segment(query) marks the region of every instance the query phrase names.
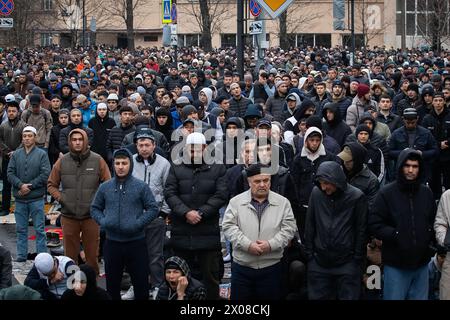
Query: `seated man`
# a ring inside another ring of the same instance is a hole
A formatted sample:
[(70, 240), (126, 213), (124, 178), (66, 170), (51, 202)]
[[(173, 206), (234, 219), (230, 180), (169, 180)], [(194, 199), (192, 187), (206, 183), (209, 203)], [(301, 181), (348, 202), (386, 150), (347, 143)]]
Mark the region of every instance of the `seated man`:
[(158, 292), (156, 300), (206, 300), (206, 289), (201, 282), (191, 277), (189, 267), (185, 260), (176, 256), (168, 258), (165, 264), (165, 280)]
[(54, 257), (47, 253), (41, 253), (36, 256), (34, 264), (27, 276), (24, 283), (27, 286), (39, 292), (44, 300), (51, 300), (60, 299), (63, 294), (67, 289), (68, 278), (79, 269), (75, 262), (69, 258), (64, 256), (60, 256)]

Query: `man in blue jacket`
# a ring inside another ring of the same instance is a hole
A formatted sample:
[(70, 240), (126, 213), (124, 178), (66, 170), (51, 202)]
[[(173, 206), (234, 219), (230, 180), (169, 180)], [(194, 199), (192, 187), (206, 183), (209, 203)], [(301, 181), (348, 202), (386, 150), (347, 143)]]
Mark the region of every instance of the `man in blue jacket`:
[(106, 239), (104, 247), (105, 270), (107, 275), (107, 290), (113, 300), (120, 300), (121, 281), (124, 268), (129, 272), (136, 300), (148, 300), (149, 293), (148, 274), (148, 257), (145, 238), (145, 228), (159, 214), (159, 208), (148, 185), (144, 182), (132, 176), (133, 168), (133, 159), (131, 153), (126, 149), (119, 149), (114, 154), (113, 161), (115, 177), (100, 186), (91, 207), (91, 214), (94, 219), (106, 232)]
[(37, 129), (31, 126), (26, 126), (22, 132), (22, 142), (23, 148), (17, 149), (13, 154), (10, 160), (7, 171), (8, 179), (13, 188), (13, 194), (15, 198), (15, 212), (17, 239), (17, 262), (24, 262), (27, 260), (28, 246), (28, 226), (29, 218), (32, 218), (36, 234), (36, 253), (47, 252), (46, 239), (44, 228), (44, 203), (45, 187), (50, 171), (50, 165), (47, 153), (36, 146), (36, 141)]

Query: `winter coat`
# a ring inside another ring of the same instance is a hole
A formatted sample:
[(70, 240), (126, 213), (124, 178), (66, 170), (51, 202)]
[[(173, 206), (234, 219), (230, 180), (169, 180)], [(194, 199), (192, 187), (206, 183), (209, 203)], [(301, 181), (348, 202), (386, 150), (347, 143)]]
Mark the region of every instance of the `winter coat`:
[(85, 301), (100, 301), (111, 300), (110, 295), (103, 289), (97, 286), (96, 274), (93, 268), (88, 265), (84, 264), (80, 266), (80, 271), (84, 273), (86, 284), (86, 288), (84, 293), (81, 297), (76, 294), (74, 289), (69, 289), (64, 292), (60, 300)]
[(92, 146), (94, 141), (94, 132), (91, 128), (87, 127), (85, 127), (82, 123), (78, 124), (80, 125), (70, 124), (65, 128), (60, 131), (59, 140), (59, 147), (60, 151), (64, 154), (68, 152), (69, 152), (69, 135), (72, 130), (77, 129), (81, 129), (86, 132), (88, 139), (89, 146)]
[[(172, 226), (171, 239), (174, 248), (186, 250), (220, 250), (219, 209), (225, 204), (228, 199), (228, 193), (226, 181), (226, 170), (224, 165), (218, 164), (209, 165), (205, 164), (194, 165), (186, 164), (173, 165), (171, 168), (166, 183), (164, 194), (167, 203), (171, 209)], [(195, 225), (191, 225), (186, 221), (185, 214), (192, 210), (198, 210), (202, 215), (201, 221)]]
[[(338, 108), (340, 106), (336, 103), (329, 103), (324, 106), (322, 114), (323, 118), (327, 121), (323, 125), (323, 131), (329, 136), (330, 136), (336, 140), (340, 147), (343, 146), (348, 135), (350, 135), (352, 132), (349, 126), (342, 120), (341, 115)], [(332, 121), (328, 121), (326, 115), (328, 109), (334, 113), (334, 118)]]
[(48, 148), (50, 136), (51, 129), (53, 125), (53, 121), (51, 115), (49, 111), (41, 107), (39, 114), (35, 114), (29, 109), (24, 110), (22, 113), (21, 118), (27, 125), (32, 126), (37, 130), (36, 142), (36, 146)]
[[(303, 146), (300, 153), (295, 158), (292, 167), (292, 175), (297, 195), (298, 202), (301, 207), (306, 208), (308, 203), (311, 192), (314, 186), (314, 181), (318, 167), (323, 162), (336, 160), (336, 157), (325, 151), (325, 148), (322, 143), (318, 151), (314, 155), (314, 160), (310, 157), (310, 152)], [(303, 141), (305, 141), (310, 134), (319, 130), (312, 127), (307, 130)]]
[[(188, 281), (188, 285), (185, 290), (185, 295), (183, 300), (206, 300), (206, 289), (204, 285), (199, 281), (191, 276), (190, 268), (184, 259), (176, 256), (173, 256), (166, 260), (164, 269), (166, 270), (169, 264), (177, 264), (182, 273), (182, 276), (186, 277)], [(156, 300), (177, 300), (178, 298), (176, 290), (173, 290), (167, 280), (165, 280), (159, 289)]]
[(113, 127), (110, 131), (106, 144), (106, 146), (108, 162), (111, 163), (113, 159), (113, 154), (114, 152), (122, 147), (122, 143), (126, 135), (136, 130), (135, 126), (131, 124), (130, 126), (124, 127), (121, 125)]
[(233, 97), (229, 99), (230, 105), (229, 110), (237, 117), (244, 117), (248, 105), (252, 103), (250, 99), (241, 96), (239, 100), (237, 100)]
[[(367, 241), (367, 215), (368, 207), (367, 200), (362, 191), (346, 182), (345, 174), (338, 163), (326, 161), (319, 166), (315, 179), (315, 185), (310, 196), (306, 217), (305, 240), (305, 251), (309, 264), (314, 258), (319, 266), (326, 268), (337, 267), (352, 262), (360, 266), (365, 258), (365, 252)], [(320, 189), (319, 179), (334, 184), (337, 188), (336, 192), (329, 196)]]
[(7, 153), (15, 150), (21, 145), (22, 141), (22, 134), (23, 128), (28, 125), (18, 117), (12, 122), (9, 120), (5, 122), (0, 125), (0, 147), (2, 156), (5, 157)]
[(339, 111), (341, 119), (345, 121), (347, 112), (347, 110), (352, 103), (352, 99), (348, 98), (350, 97), (342, 96), (341, 98), (337, 99), (333, 99), (332, 96), (328, 98), (326, 102), (324, 102), (323, 107), (324, 107), (329, 103), (335, 103), (338, 105), (337, 110)]
[(93, 218), (106, 233), (106, 239), (119, 242), (128, 242), (145, 239), (145, 227), (153, 221), (157, 216), (159, 212), (159, 208), (147, 183), (144, 182), (132, 176), (133, 168), (133, 159), (131, 153), (125, 149), (117, 150), (125, 153), (130, 160), (130, 168), (128, 174), (124, 180), (115, 177), (108, 181), (100, 185), (91, 206), (91, 215)]
[(107, 161), (107, 155), (106, 142), (108, 138), (111, 129), (116, 126), (115, 121), (110, 118), (108, 114), (102, 119), (96, 112), (96, 116), (90, 120), (88, 126), (93, 132), (93, 140), (90, 149), (100, 155), (101, 155), (104, 160)]
[(267, 112), (274, 117), (274, 121), (279, 121), (277, 122), (283, 123), (283, 112), (286, 101), (285, 102), (286, 96), (280, 96), (278, 92), (276, 92), (274, 96), (267, 99), (265, 106), (265, 111)]
[(444, 247), (446, 246), (444, 243), (445, 238), (450, 225), (450, 190), (446, 190), (442, 195), (440, 199), (434, 224), (434, 228), (436, 235), (437, 244)]
[(377, 109), (377, 104), (375, 101), (371, 100), (368, 102), (364, 103), (356, 96), (353, 100), (352, 105), (347, 109), (346, 120), (347, 125), (349, 125), (353, 133), (355, 130), (360, 120), (364, 113), (364, 112), (368, 111), (368, 107), (371, 106)]
[[(268, 205), (260, 217), (259, 217), (252, 203), (251, 191), (249, 190), (231, 199), (225, 211), (222, 226), (225, 237), (230, 240), (233, 248), (233, 261), (239, 265), (255, 269), (259, 269), (266, 268), (280, 262), (284, 250), (293, 238), (296, 230), (296, 224), (292, 209), (288, 199), (272, 191), (268, 194)], [(250, 244), (257, 240), (264, 240), (268, 241), (271, 249), (270, 252), (259, 256), (252, 255), (248, 251)]]
[(383, 123), (387, 125), (388, 126), (391, 133), (402, 126), (403, 126), (403, 122), (400, 116), (397, 115), (391, 112), (387, 117), (386, 117), (380, 113), (379, 112), (376, 119), (377, 123)]
[[(376, 198), (374, 206), (369, 217), (369, 226), (371, 234), (383, 241), (382, 252), (383, 263), (393, 267), (413, 270), (424, 266), (429, 262), (432, 255), (430, 248), (433, 244), (434, 240), (433, 226), (436, 213), (436, 206), (432, 191), (426, 186), (421, 183), (424, 176), (425, 163), (415, 150), (407, 149), (400, 153), (397, 164), (397, 180), (382, 187)], [(403, 173), (403, 165), (414, 152), (419, 160), (419, 177), (414, 181), (407, 181)]]
[[(50, 171), (50, 165), (47, 153), (35, 145), (27, 155), (25, 148), (18, 148), (13, 154), (10, 160), (7, 170), (7, 177), (12, 186), (14, 196), (17, 202), (30, 202), (42, 199), (45, 194), (46, 184)], [(30, 193), (24, 195), (19, 195), (18, 193), (22, 184), (32, 184)]]
[(407, 129), (403, 126), (393, 132), (389, 141), (389, 154), (391, 158), (396, 159), (398, 158), (401, 151), (409, 147), (422, 152), (422, 157), (425, 162), (432, 162), (439, 154), (439, 149), (435, 139), (432, 134), (429, 130), (421, 126), (417, 126), (416, 131), (415, 129), (416, 134), (414, 143), (413, 147), (409, 145)]
[(445, 149), (441, 149), (441, 142), (443, 141), (447, 142), (447, 145), (450, 146), (450, 112), (447, 108), (443, 108), (445, 109), (438, 115), (433, 108), (430, 114), (426, 115), (421, 125), (429, 130), (430, 130), (434, 137), (440, 150), (439, 159), (441, 162), (445, 162), (450, 161), (450, 148)]
[[(81, 152), (76, 152), (72, 149), (55, 163), (48, 179), (47, 187), (50, 194), (61, 203), (61, 214), (68, 218), (82, 220), (90, 218), (90, 206), (93, 198), (101, 182), (108, 181), (111, 177), (108, 166), (103, 158), (96, 153), (89, 150), (87, 143), (87, 135), (83, 129), (75, 129), (74, 133), (80, 133), (83, 137), (83, 148)], [(62, 189), (60, 192), (60, 185)]]

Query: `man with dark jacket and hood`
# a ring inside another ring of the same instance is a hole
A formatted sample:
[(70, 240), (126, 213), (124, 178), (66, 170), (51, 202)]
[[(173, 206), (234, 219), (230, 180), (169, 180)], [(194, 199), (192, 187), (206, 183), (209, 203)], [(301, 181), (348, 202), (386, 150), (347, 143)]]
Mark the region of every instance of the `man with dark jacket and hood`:
[(348, 183), (361, 190), (366, 195), (369, 206), (369, 208), (372, 208), (379, 188), (379, 182), (374, 174), (365, 163), (367, 156), (367, 151), (359, 142), (354, 142), (344, 145), (343, 151), (337, 155), (343, 161), (343, 170), (346, 175)]
[(94, 134), (93, 141), (91, 146), (91, 150), (101, 155), (104, 160), (107, 161), (107, 152), (105, 143), (107, 140), (111, 129), (116, 126), (115, 121), (109, 117), (107, 105), (104, 103), (98, 103), (95, 117), (89, 120), (88, 127), (93, 130)]
[(104, 247), (105, 271), (107, 275), (107, 290), (113, 300), (120, 300), (121, 282), (124, 269), (125, 267), (130, 275), (136, 300), (148, 300), (149, 295), (148, 270), (148, 258), (145, 237), (145, 227), (158, 216), (159, 208), (147, 183), (132, 176), (133, 168), (133, 159), (131, 153), (126, 149), (120, 149), (115, 152), (113, 157), (114, 177), (100, 186), (91, 205), (91, 212), (93, 219), (106, 231), (106, 239)]
[(314, 114), (316, 109), (314, 103), (308, 99), (304, 99), (304, 101), (294, 110), (293, 115), (286, 120), (283, 124), (284, 138), (285, 142), (293, 144), (295, 147), (294, 137), (298, 135), (300, 131), (299, 124), (301, 119), (305, 119)]
[(156, 300), (183, 300), (187, 301), (192, 300), (206, 300), (206, 289), (202, 283), (191, 276), (190, 268), (185, 260), (177, 256), (172, 256), (166, 260), (164, 267), (165, 271), (165, 280), (158, 292)]
[(314, 180), (316, 186), (312, 190), (306, 217), (305, 244), (305, 251), (307, 258), (307, 274), (308, 296), (310, 300), (336, 299), (341, 300), (356, 300), (360, 298), (362, 279), (362, 267), (364, 262), (367, 239), (366, 231), (368, 206), (366, 197), (362, 191), (347, 183), (345, 175), (340, 165), (333, 161), (325, 161), (320, 164)]
[(80, 265), (80, 270), (76, 271), (73, 277), (73, 287), (65, 291), (61, 297), (61, 300), (76, 301), (101, 301), (112, 300), (108, 293), (97, 285), (97, 276), (95, 270), (90, 266), (86, 264)]
[(83, 126), (82, 116), (82, 112), (77, 108), (73, 108), (70, 112), (70, 122), (66, 128), (61, 129), (59, 137), (59, 147), (61, 154), (65, 154), (70, 151), (69, 144), (69, 134), (72, 130), (76, 129), (80, 129), (86, 132), (88, 139), (88, 145), (91, 146), (93, 145), (94, 137), (94, 132), (91, 128)]
[(61, 97), (62, 103), (61, 108), (72, 109), (72, 102), (74, 98), (72, 94), (73, 90), (73, 88), (70, 82), (63, 82), (61, 88)]
[(219, 209), (223, 207), (228, 199), (226, 175), (226, 167), (222, 164), (207, 164), (204, 152), (206, 148), (206, 138), (201, 132), (193, 132), (187, 136), (184, 151), (185, 157), (171, 167), (167, 180), (164, 195), (167, 203), (171, 210), (172, 227), (171, 238), (174, 254), (183, 257), (192, 267), (196, 261), (199, 269), (193, 272), (193, 276), (204, 283), (207, 289), (207, 299), (219, 299), (220, 270), (222, 262), (219, 222)]
[(49, 193), (61, 204), (62, 221), (65, 255), (78, 262), (78, 257), (80, 250), (80, 241), (82, 241), (87, 262), (99, 275), (99, 269), (97, 261), (97, 257), (99, 248), (99, 227), (91, 217), (90, 206), (95, 193), (101, 183), (110, 179), (111, 177), (108, 167), (104, 159), (98, 154), (90, 150), (88, 146), (88, 139), (85, 131), (79, 128), (71, 131), (68, 138), (69, 152), (63, 156), (55, 163), (48, 179), (47, 185)]
[(327, 161), (333, 161), (337, 159), (325, 150), (323, 143), (323, 136), (321, 130), (316, 127), (310, 127), (306, 132), (304, 139), (304, 143), (300, 153), (295, 157), (292, 167), (292, 174), (295, 185), (299, 207), (299, 211), (295, 216), (298, 228), (299, 234), (302, 240), (304, 239), (306, 213), (308, 206), (309, 197), (314, 186), (314, 179), (318, 168), (321, 163)]
[(417, 111), (413, 108), (406, 108), (403, 113), (403, 118), (404, 126), (401, 127), (393, 132), (389, 141), (389, 157), (397, 161), (402, 150), (409, 148), (417, 150), (421, 155), (424, 162), (424, 172), (421, 173), (424, 175), (424, 182), (431, 183), (432, 170), (432, 166), (436, 158), (439, 154), (439, 148), (435, 139), (430, 130), (419, 125), (418, 124), (418, 116)]
[(324, 106), (322, 114), (325, 121), (323, 125), (323, 131), (329, 136), (333, 137), (342, 148), (346, 140), (347, 136), (351, 134), (352, 132), (350, 128), (341, 117), (341, 113), (339, 110), (339, 103), (329, 103)]
[(422, 184), (425, 165), (421, 152), (411, 149), (405, 149), (400, 153), (397, 163), (397, 180), (382, 187), (376, 198), (374, 207), (369, 217), (370, 234), (383, 241), (382, 256), (384, 267), (384, 288), (383, 299), (388, 300), (428, 300), (428, 274), (427, 265), (433, 254), (429, 247), (434, 244), (434, 237), (433, 226), (436, 213), (436, 204), (431, 190)]

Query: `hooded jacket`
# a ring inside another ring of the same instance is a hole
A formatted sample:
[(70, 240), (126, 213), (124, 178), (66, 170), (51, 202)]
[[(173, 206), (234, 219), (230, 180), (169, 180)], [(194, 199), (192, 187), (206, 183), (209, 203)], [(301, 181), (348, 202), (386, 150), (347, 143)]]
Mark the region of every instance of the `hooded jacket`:
[[(425, 165), (421, 156), (415, 150), (407, 149), (400, 153), (397, 163), (397, 180), (382, 187), (376, 198), (374, 208), (369, 217), (370, 234), (383, 241), (382, 252), (383, 264), (405, 269), (416, 269), (427, 264), (432, 256), (430, 248), (434, 241), (433, 225), (436, 213), (436, 206), (432, 191), (422, 183)], [(407, 181), (403, 173), (403, 165), (411, 158), (419, 161), (419, 177), (413, 181)]]
[[(108, 166), (103, 158), (98, 154), (89, 150), (87, 142), (88, 138), (86, 132), (82, 129), (73, 129), (69, 135), (69, 139), (74, 133), (78, 133), (82, 135), (84, 144), (81, 153), (75, 152), (69, 144), (70, 152), (66, 153), (62, 158), (58, 159), (54, 165), (47, 183), (48, 190), (51, 195), (61, 203), (61, 214), (65, 217), (78, 220), (82, 220), (90, 218), (90, 206), (93, 198), (101, 182), (108, 181), (111, 177)], [(62, 191), (58, 190), (61, 183)]]
[(88, 139), (89, 146), (92, 146), (94, 141), (94, 132), (91, 128), (87, 127), (84, 126), (83, 122), (77, 125), (72, 123), (71, 123), (66, 127), (60, 131), (59, 140), (59, 147), (60, 151), (64, 154), (70, 151), (69, 148), (69, 135), (72, 130), (76, 129), (80, 129), (86, 132)]
[[(305, 252), (310, 263), (314, 258), (318, 265), (325, 268), (339, 267), (351, 261), (360, 266), (365, 257), (365, 250), (367, 242), (367, 215), (368, 207), (366, 198), (361, 190), (348, 184), (344, 173), (339, 164), (333, 161), (326, 161), (319, 166), (315, 180), (315, 186), (312, 191), (308, 206), (306, 218), (305, 241)], [(319, 180), (324, 180), (336, 186), (338, 190), (329, 196), (321, 190)]]
[[(159, 108), (155, 113), (155, 130), (156, 130), (162, 133), (165, 137), (170, 146), (173, 145), (172, 136), (172, 132), (174, 131), (173, 126), (173, 121), (171, 113), (167, 110), (163, 108)], [(157, 117), (164, 115), (168, 117), (167, 121), (165, 125), (161, 126), (157, 120)]]
[(109, 112), (108, 110), (106, 116), (102, 119), (99, 115), (97, 110), (95, 117), (90, 120), (89, 121), (88, 127), (94, 132), (93, 139), (91, 146), (91, 150), (101, 155), (104, 160), (107, 161), (107, 152), (105, 143), (107, 140), (111, 129), (116, 126), (115, 121), (109, 117)]
[(352, 105), (347, 109), (346, 120), (347, 126), (348, 124), (353, 132), (354, 132), (363, 114), (368, 110), (369, 106), (371, 106), (377, 110), (377, 103), (373, 100), (368, 101), (370, 102), (365, 102), (363, 103), (360, 98), (357, 95), (353, 100)]
[(297, 193), (297, 198), (299, 202), (299, 205), (306, 209), (312, 189), (313, 189), (315, 176), (318, 168), (321, 163), (327, 161), (332, 161), (336, 160), (336, 157), (326, 152), (322, 142), (321, 143), (318, 149), (314, 154), (305, 147), (307, 138), (314, 132), (319, 133), (323, 137), (321, 132), (317, 127), (312, 127), (307, 130), (304, 139), (304, 146), (301, 153), (297, 155), (294, 159), (292, 167), (292, 174)]
[(237, 117), (244, 117), (246, 113), (247, 107), (251, 104), (252, 104), (251, 100), (243, 96), (242, 95), (238, 101), (233, 95), (229, 100), (230, 105), (229, 110)]
[(81, 297), (76, 294), (74, 289), (69, 289), (64, 292), (60, 300), (89, 301), (100, 301), (111, 300), (110, 295), (102, 288), (98, 287), (96, 279), (96, 273), (94, 269), (88, 265), (84, 264), (80, 266), (80, 270), (85, 278), (86, 284), (86, 288), (84, 293)]
[[(181, 271), (182, 275), (186, 277), (188, 281), (188, 285), (185, 290), (185, 295), (183, 300), (206, 300), (206, 289), (204, 285), (199, 281), (191, 277), (190, 268), (185, 260), (177, 256), (172, 256), (166, 260), (164, 270), (168, 269), (168, 266), (172, 264), (176, 264)], [(178, 298), (176, 290), (174, 291), (166, 279), (160, 288), (157, 295), (156, 300), (177, 300)]]
[(123, 179), (114, 178), (100, 185), (91, 206), (91, 214), (95, 221), (106, 231), (106, 239), (119, 242), (127, 242), (145, 239), (145, 228), (159, 214), (159, 207), (154, 198), (148, 184), (132, 176), (133, 168), (133, 158), (130, 152), (126, 149), (119, 149), (114, 153), (114, 157), (118, 154), (124, 155), (130, 159), (130, 167), (127, 176)]
[(346, 174), (348, 183), (359, 189), (366, 195), (369, 206), (369, 208), (373, 208), (373, 206), (377, 193), (379, 189), (379, 183), (377, 177), (369, 168), (365, 163), (367, 156), (367, 150), (360, 144), (356, 142), (343, 145), (350, 148), (352, 155), (353, 167), (350, 173), (343, 165), (344, 174)]
[[(326, 133), (328, 135), (334, 138), (341, 147), (343, 146), (348, 135), (350, 135), (352, 132), (349, 126), (342, 120), (341, 115), (339, 111), (339, 105), (336, 103), (329, 103), (324, 106), (322, 113), (323, 118), (327, 121), (323, 124), (323, 129)], [(327, 118), (327, 111), (330, 110), (334, 115), (334, 119), (330, 121)]]
[(292, 116), (287, 119), (283, 124), (284, 138), (286, 142), (292, 144), (294, 136), (296, 136), (300, 131), (297, 124), (302, 118), (306, 118), (304, 113), (311, 107), (315, 107), (313, 102), (310, 100), (305, 98), (301, 104), (297, 107), (295, 109)]

